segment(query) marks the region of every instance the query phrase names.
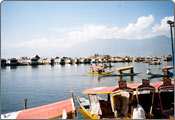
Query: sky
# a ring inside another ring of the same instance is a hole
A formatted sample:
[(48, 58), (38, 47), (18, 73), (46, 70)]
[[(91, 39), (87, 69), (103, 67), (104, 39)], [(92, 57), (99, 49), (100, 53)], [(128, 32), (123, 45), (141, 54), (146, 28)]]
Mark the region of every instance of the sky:
[(105, 39), (107, 40), (113, 38), (122, 39), (137, 40), (141, 40), (147, 38), (151, 38), (157, 36), (164, 35), (170, 38), (170, 29), (167, 24), (167, 20), (174, 20), (174, 6), (173, 2), (169, 1), (142, 1), (138, 2), (130, 1), (49, 1), (3, 1), (1, 5), (1, 58), (18, 58), (24, 56), (30, 57), (37, 54), (42, 57), (52, 57), (59, 56), (58, 52), (66, 50), (79, 43), (87, 42), (92, 42), (96, 39)]

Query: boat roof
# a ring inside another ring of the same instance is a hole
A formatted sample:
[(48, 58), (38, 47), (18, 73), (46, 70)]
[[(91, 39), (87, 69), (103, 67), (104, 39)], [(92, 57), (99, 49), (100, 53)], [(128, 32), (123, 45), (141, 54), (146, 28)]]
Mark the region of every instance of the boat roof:
[(167, 67), (162, 67), (162, 69), (173, 69), (173, 66), (165, 66)]
[[(153, 83), (151, 84), (153, 87), (158, 88), (163, 85), (163, 81), (161, 81), (159, 82)], [(174, 81), (172, 81), (171, 84), (174, 85)]]
[[(118, 89), (120, 88), (117, 86), (111, 86), (109, 87), (103, 87), (91, 88), (84, 91), (83, 90), (83, 94), (109, 94), (113, 92)], [(134, 89), (138, 87), (140, 84), (136, 83), (132, 83), (132, 84), (127, 85), (127, 89), (130, 88)]]
[(91, 88), (84, 91), (83, 90), (83, 94), (109, 94), (116, 90), (118, 87), (119, 86), (112, 86), (108, 87), (103, 87)]
[(150, 80), (148, 79), (142, 79), (142, 84), (138, 86), (138, 90), (141, 91), (147, 90), (151, 91), (155, 91), (155, 86), (154, 88), (151, 84), (150, 86)]
[[(91, 88), (84, 91), (83, 90), (83, 94), (109, 94), (119, 89), (119, 87), (117, 86), (112, 86), (108, 87), (103, 87)], [(149, 84), (151, 85), (145, 86), (143, 84), (137, 83), (128, 84), (127, 87), (127, 88), (136, 89), (137, 87), (141, 87), (142, 89), (142, 87), (149, 88), (159, 88), (162, 84), (163, 86), (163, 81), (159, 82)], [(173, 84), (174, 86), (174, 82), (170, 82)]]
[(104, 67), (93, 65), (92, 65), (89, 67), (102, 70), (103, 68), (104, 70)]
[(134, 89), (135, 89), (141, 84), (137, 83), (131, 83), (133, 84), (128, 84), (127, 87)]
[(24, 110), (20, 111), (16, 117), (16, 118), (13, 119), (49, 119), (58, 117), (62, 115), (63, 114), (63, 110), (64, 110), (68, 113), (69, 113), (75, 110), (72, 98), (62, 101), (50, 104), (37, 107)]
[(135, 68), (133, 66), (130, 66), (126, 67), (117, 68), (114, 70), (129, 70)]

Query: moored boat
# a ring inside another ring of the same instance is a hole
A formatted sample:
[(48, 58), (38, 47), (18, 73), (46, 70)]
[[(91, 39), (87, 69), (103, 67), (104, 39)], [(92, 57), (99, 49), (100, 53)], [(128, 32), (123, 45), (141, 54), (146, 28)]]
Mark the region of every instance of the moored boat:
[(137, 101), (143, 108), (145, 112), (145, 117), (149, 119), (152, 118), (154, 118), (154, 116), (152, 112), (152, 108), (154, 103), (154, 99), (155, 89), (154, 87), (150, 85), (150, 81), (146, 79), (142, 79), (142, 84), (138, 86), (134, 92), (134, 96), (137, 100)]
[(50, 104), (37, 107), (23, 110), (9, 113), (3, 114), (1, 114), (1, 119), (50, 119), (61, 118), (59, 117), (70, 119), (70, 118), (74, 118), (76, 113), (75, 114), (76, 110), (76, 109), (73, 98), (71, 98), (61, 101)]
[(171, 81), (171, 79), (163, 79), (163, 81), (154, 83), (151, 85), (156, 88), (155, 100), (154, 103), (154, 112), (157, 114), (158, 118), (170, 119), (174, 119), (174, 81)]
[[(77, 97), (80, 105), (80, 108), (78, 109), (84, 118), (89, 119), (108, 119), (121, 118), (125, 119), (130, 118), (132, 118), (132, 112), (130, 104), (129, 106), (129, 102), (132, 98), (133, 89), (131, 88), (126, 85), (126, 81), (119, 81), (119, 86), (103, 87), (94, 88), (88, 89), (83, 92), (83, 94), (88, 94), (88, 100), (87, 100), (84, 98)], [(106, 97), (106, 98), (103, 97), (107, 96)], [(99, 98), (102, 97), (104, 98)], [(137, 85), (136, 83), (135, 85)], [(132, 87), (134, 87), (133, 85)], [(120, 101), (119, 99), (120, 97)]]

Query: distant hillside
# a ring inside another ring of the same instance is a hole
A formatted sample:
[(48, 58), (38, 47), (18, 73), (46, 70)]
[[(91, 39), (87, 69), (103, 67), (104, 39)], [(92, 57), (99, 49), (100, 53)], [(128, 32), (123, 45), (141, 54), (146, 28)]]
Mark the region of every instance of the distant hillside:
[(166, 55), (171, 54), (171, 39), (165, 36), (158, 36), (156, 37), (147, 39), (137, 40), (118, 39), (99, 39), (91, 41), (92, 42), (81, 43), (73, 46), (68, 50), (63, 51), (64, 55), (71, 56), (81, 56), (83, 57), (93, 55), (96, 53), (101, 54), (108, 54), (114, 56), (153, 56)]

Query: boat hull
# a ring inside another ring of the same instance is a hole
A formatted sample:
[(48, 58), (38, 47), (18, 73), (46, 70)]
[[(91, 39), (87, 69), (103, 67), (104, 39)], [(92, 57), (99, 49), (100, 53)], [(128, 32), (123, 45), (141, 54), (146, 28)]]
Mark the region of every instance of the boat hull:
[(110, 74), (102, 75), (102, 77), (109, 77), (122, 76), (134, 76), (142, 73), (123, 73), (121, 74)]
[[(99, 72), (92, 72), (88, 71), (88, 74), (94, 74), (99, 75)], [(108, 72), (102, 72), (102, 76), (103, 75), (109, 74), (114, 72), (112, 71)]]
[(67, 114), (67, 117), (71, 118), (72, 114), (73, 112), (74, 114), (76, 107), (75, 109), (74, 104), (72, 98), (65, 100), (50, 104), (37, 107), (23, 110), (11, 113), (2, 114), (1, 117), (1, 118), (6, 119), (52, 119), (62, 117), (63, 111), (65, 110)]
[(98, 116), (94, 115), (91, 115), (89, 110), (85, 109), (85, 107), (80, 103), (79, 96), (78, 97), (77, 96), (78, 102), (80, 106), (80, 108), (78, 108), (78, 111), (82, 114), (83, 118), (88, 119), (99, 119)]
[(149, 74), (147, 75), (151, 77), (149, 78), (162, 77), (172, 77), (174, 75), (172, 74), (167, 75), (157, 74)]

